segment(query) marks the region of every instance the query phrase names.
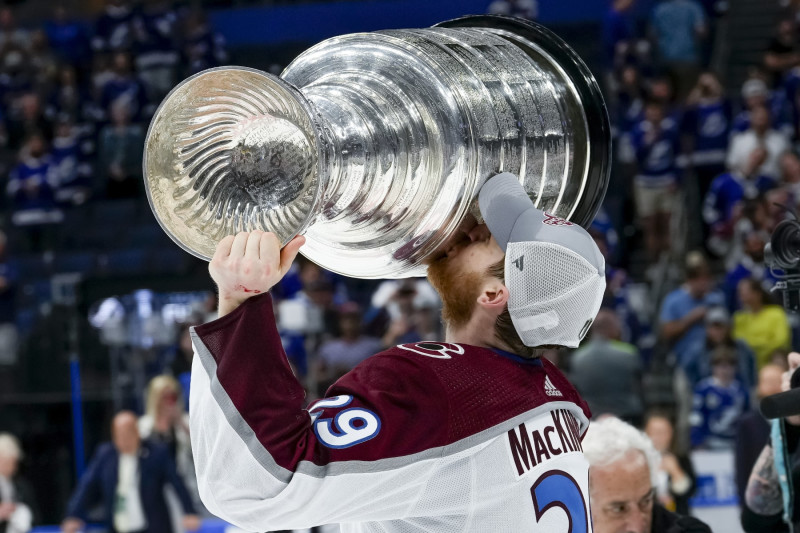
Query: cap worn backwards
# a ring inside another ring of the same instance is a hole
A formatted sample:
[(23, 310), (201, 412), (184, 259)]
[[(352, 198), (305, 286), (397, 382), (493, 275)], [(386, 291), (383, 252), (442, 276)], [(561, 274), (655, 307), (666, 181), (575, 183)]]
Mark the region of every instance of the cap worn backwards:
[(526, 346), (556, 345), (577, 347), (599, 310), (605, 288), (605, 261), (599, 249), (587, 231), (580, 226), (544, 212), (535, 207), (516, 176), (504, 172), (488, 180), (479, 193), (479, 208), (489, 230), (505, 253), (505, 280), (509, 290), (508, 309), (517, 332)]

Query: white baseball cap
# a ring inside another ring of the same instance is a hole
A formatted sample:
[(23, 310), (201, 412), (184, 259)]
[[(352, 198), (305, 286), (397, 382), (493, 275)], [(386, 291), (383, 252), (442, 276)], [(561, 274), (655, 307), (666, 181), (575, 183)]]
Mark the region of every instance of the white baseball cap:
[(742, 97), (745, 99), (756, 96), (767, 96), (769, 92), (768, 87), (764, 81), (759, 79), (751, 79), (746, 81), (745, 81), (742, 87)]
[(595, 242), (583, 227), (536, 209), (517, 177), (509, 173), (503, 173), (489, 179), (479, 192), (479, 208), (489, 230), (505, 253), (505, 283), (509, 290), (508, 310), (516, 330), (524, 344), (531, 347), (547, 345), (577, 347), (587, 332), (600, 308), (605, 288), (605, 261)]

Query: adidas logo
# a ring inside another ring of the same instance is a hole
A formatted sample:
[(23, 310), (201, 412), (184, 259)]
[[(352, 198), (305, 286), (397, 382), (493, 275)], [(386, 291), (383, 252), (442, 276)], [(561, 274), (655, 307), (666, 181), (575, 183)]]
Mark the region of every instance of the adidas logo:
[(521, 271), (523, 271), (524, 257), (525, 256), (520, 256), (520, 257), (513, 261), (513, 264)]
[(562, 392), (557, 389), (552, 383), (548, 375), (546, 377), (544, 385), (545, 392), (547, 396), (556, 396), (558, 397), (563, 396)]

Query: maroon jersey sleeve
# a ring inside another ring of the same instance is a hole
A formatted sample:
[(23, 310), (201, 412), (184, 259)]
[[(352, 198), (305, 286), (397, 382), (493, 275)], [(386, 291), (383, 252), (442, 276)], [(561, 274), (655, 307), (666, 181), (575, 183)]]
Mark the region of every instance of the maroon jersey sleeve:
[(271, 297), (264, 295), (250, 299), (232, 313), (218, 320), (194, 329), (194, 341), (206, 372), (211, 372), (235, 409), (230, 414), (244, 422), (280, 468), (292, 472), (302, 460), (323, 466), (334, 461), (375, 460), (406, 455), (445, 444), (449, 406), (436, 391), (442, 389), (435, 374), (425, 371), (416, 358), (372, 357), (332, 387), (326, 399), (304, 409), (305, 393), (289, 366), (275, 323)]

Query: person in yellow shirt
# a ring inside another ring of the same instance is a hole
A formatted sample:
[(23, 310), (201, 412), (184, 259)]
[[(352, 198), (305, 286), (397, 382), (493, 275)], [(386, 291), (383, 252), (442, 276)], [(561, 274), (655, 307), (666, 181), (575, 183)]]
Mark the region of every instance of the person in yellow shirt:
[(791, 331), (785, 311), (781, 306), (773, 304), (769, 295), (757, 280), (749, 278), (741, 280), (737, 286), (738, 296), (743, 308), (734, 314), (733, 334), (734, 338), (743, 340), (751, 347), (755, 354), (757, 366), (759, 370), (770, 361), (771, 354), (778, 349), (788, 349), (791, 341)]

